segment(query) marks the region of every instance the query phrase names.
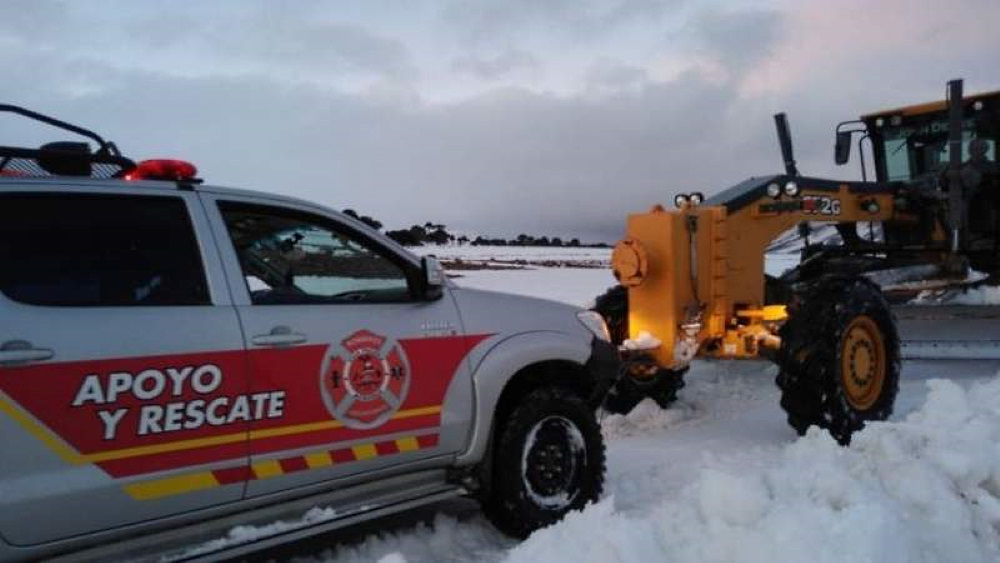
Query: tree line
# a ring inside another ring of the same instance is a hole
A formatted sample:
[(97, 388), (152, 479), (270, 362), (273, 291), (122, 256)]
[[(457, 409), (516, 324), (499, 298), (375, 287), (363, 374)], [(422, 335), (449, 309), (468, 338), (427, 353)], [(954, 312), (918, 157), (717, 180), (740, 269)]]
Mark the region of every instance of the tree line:
[[(447, 244), (452, 244), (478, 246), (526, 246), (549, 247), (607, 247), (605, 243), (583, 243), (577, 238), (563, 239), (559, 237), (534, 236), (523, 233), (514, 238), (509, 239), (496, 237), (478, 236), (473, 238), (463, 235), (455, 235), (449, 232), (445, 224), (426, 222), (422, 225), (413, 225), (407, 229), (386, 230), (384, 234), (400, 244), (406, 246), (420, 246), (428, 244), (442, 245)], [(352, 209), (344, 209), (343, 213), (377, 230), (381, 230), (383, 226), (381, 222), (367, 215), (361, 215)]]

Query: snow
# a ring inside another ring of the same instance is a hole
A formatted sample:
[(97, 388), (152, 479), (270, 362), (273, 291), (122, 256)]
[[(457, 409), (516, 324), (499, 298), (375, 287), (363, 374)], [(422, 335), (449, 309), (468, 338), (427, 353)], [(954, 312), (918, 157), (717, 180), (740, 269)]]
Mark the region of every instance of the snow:
[(413, 528), (367, 536), (360, 543), (317, 553), (312, 561), (500, 561), (513, 563), (541, 561), (611, 562), (616, 561), (765, 562), (784, 561), (851, 562), (996, 561), (1000, 556), (1000, 380), (992, 377), (965, 387), (953, 381), (913, 382), (903, 388), (910, 396), (927, 394), (922, 406), (891, 421), (869, 425), (846, 449), (815, 428), (799, 440), (783, 424), (774, 392), (764, 387), (772, 373), (746, 367), (735, 372), (721, 363), (696, 372), (678, 405), (665, 411), (646, 401), (628, 416), (607, 416), (601, 424), (608, 443), (609, 472), (604, 499), (519, 543), (500, 536), (473, 510), (440, 515)]
[(613, 495), (553, 528), (540, 531), (508, 553), (506, 562), (559, 560), (594, 561), (666, 560), (700, 562), (721, 561), (995, 561), (1000, 552), (1000, 378), (965, 389), (950, 381), (931, 380), (926, 405), (901, 421), (874, 424), (855, 437), (852, 447), (840, 448), (828, 435), (815, 429), (769, 456), (763, 467), (705, 467), (695, 481), (673, 498), (664, 499), (635, 514), (617, 509)]
[(302, 518), (292, 521), (278, 521), (262, 526), (237, 526), (231, 529), (226, 536), (193, 547), (178, 555), (175, 559), (186, 559), (251, 542), (278, 534), (299, 529), (312, 525), (331, 520), (337, 517), (336, 511), (327, 507), (323, 508), (315, 507), (303, 514)]
[(468, 270), (457, 272), (449, 272), (449, 276), (459, 273), (460, 277), (451, 277), (457, 285), (473, 288), (522, 294), (545, 299), (560, 301), (581, 307), (588, 307), (598, 295), (617, 283), (609, 269), (579, 268), (531, 268), (522, 270)]
[(644, 331), (641, 331), (636, 339), (627, 339), (622, 342), (622, 348), (629, 350), (650, 350), (658, 348), (662, 345), (662, 341), (656, 338), (648, 332)]
[[(677, 402), (665, 410), (646, 400), (627, 416), (604, 415), (600, 424), (606, 441), (608, 468), (603, 499), (518, 543), (495, 531), (471, 500), (436, 504), (434, 515), (409, 524), (379, 520), (355, 530), (344, 530), (300, 561), (413, 563), (417, 562), (632, 561), (810, 561), (907, 562), (1000, 560), (1000, 380), (997, 362), (972, 365), (968, 362), (906, 364), (895, 415), (889, 422), (870, 424), (846, 449), (815, 429), (801, 439), (788, 427), (778, 403), (774, 366), (764, 362), (695, 361)], [(609, 271), (601, 269), (531, 267), (523, 270), (463, 270), (455, 281), (463, 286), (512, 292), (584, 305), (615, 282)], [(797, 255), (769, 254), (768, 272), (795, 264)]]
[(432, 255), (444, 260), (453, 259), (495, 261), (534, 260), (574, 261), (599, 261), (609, 265), (612, 248), (552, 247), (488, 246), (453, 245), (428, 245), (409, 249), (420, 256)]
[(980, 286), (976, 288), (943, 290), (934, 291), (930, 290), (923, 291), (909, 303), (916, 305), (973, 305), (977, 306), (1000, 305), (1000, 286)]

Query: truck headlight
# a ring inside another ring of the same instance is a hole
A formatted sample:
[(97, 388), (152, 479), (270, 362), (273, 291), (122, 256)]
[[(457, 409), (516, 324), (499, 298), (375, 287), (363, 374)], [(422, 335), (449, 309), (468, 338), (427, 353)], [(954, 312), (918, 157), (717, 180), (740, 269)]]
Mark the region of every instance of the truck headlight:
[(592, 311), (581, 311), (577, 313), (577, 317), (584, 326), (599, 339), (610, 342), (611, 338), (609, 330), (603, 316), (596, 312)]

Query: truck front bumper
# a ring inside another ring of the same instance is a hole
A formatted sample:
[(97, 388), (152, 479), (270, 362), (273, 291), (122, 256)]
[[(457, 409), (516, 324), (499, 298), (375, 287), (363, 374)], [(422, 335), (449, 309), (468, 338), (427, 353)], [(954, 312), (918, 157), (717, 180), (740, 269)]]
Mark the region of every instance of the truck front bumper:
[(621, 364), (618, 351), (615, 345), (595, 337), (591, 344), (591, 355), (584, 366), (593, 379), (592, 391), (588, 403), (595, 408), (600, 406), (608, 392), (612, 388), (619, 377)]

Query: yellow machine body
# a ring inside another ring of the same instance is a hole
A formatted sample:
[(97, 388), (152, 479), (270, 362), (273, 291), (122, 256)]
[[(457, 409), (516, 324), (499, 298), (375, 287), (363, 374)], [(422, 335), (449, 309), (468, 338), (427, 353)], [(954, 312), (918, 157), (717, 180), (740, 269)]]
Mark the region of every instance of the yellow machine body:
[[(873, 193), (846, 184), (810, 190), (807, 178), (794, 179), (802, 185), (795, 197), (783, 193), (777, 198), (758, 192), (738, 194), (745, 200), (739, 207), (726, 200), (698, 206), (688, 204), (670, 211), (659, 205), (647, 212), (628, 216), (626, 236), (615, 248), (611, 262), (619, 282), (628, 289), (629, 338), (642, 345), (644, 332), (660, 342), (659, 346), (645, 350), (661, 367), (673, 369), (686, 365), (692, 355), (726, 358), (757, 358), (762, 347), (777, 348), (781, 345), (776, 333), (787, 316), (784, 306), (766, 306), (764, 299), (764, 253), (771, 242), (782, 233), (804, 221), (836, 222), (893, 221), (917, 220), (895, 210), (892, 193)], [(779, 181), (783, 191), (787, 178)]]

